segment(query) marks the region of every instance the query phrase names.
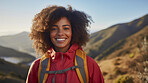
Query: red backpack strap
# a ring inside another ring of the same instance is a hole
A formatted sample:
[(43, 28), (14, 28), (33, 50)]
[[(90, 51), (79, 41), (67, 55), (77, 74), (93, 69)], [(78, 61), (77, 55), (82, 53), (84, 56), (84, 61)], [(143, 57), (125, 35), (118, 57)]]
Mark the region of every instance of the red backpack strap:
[(49, 58), (48, 53), (46, 53), (46, 54), (42, 56), (40, 61), (38, 73), (38, 83), (45, 83), (47, 79), (48, 75), (49, 74), (44, 72), (47, 71), (49, 71), (50, 67), (50, 56)]
[(87, 62), (86, 53), (83, 51), (79, 49), (77, 50), (76, 51), (75, 62), (75, 66), (78, 66), (80, 68), (76, 68), (76, 71), (79, 79), (81, 83), (88, 83), (89, 81), (89, 77), (88, 73)]

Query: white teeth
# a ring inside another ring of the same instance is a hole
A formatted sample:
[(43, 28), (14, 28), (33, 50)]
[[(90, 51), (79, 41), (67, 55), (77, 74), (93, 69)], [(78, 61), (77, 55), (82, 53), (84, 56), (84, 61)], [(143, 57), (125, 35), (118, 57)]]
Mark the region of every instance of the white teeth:
[(62, 41), (66, 39), (57, 39), (58, 41)]

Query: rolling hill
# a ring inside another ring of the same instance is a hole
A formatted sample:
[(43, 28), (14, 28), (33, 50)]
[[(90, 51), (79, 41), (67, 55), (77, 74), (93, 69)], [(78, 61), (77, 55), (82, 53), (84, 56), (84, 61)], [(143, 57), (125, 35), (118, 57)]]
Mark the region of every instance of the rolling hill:
[[(103, 59), (99, 60), (98, 63), (99, 64), (101, 69), (104, 76), (105, 81), (108, 83), (122, 83), (123, 81), (127, 83), (147, 83), (148, 81), (147, 77), (148, 75), (148, 40), (148, 25), (144, 27), (140, 31), (116, 43), (103, 53), (108, 56), (103, 57)], [(100, 58), (96, 57), (96, 61)], [(114, 82), (117, 81), (119, 82)], [(126, 80), (125, 78), (126, 76)], [(125, 42), (122, 42), (123, 41)]]
[[(90, 35), (90, 40), (87, 44), (85, 48), (84, 46), (84, 49), (88, 55), (92, 57), (92, 58), (96, 58), (96, 56), (98, 60), (101, 60), (103, 57), (108, 56), (106, 53), (107, 50), (109, 50), (109, 48), (117, 42), (121, 44), (117, 44), (119, 45), (122, 44), (126, 41), (121, 41), (124, 39), (138, 32), (142, 29), (148, 25), (148, 14), (144, 16), (130, 22), (126, 23), (117, 24), (112, 26), (108, 28), (94, 33)], [(121, 42), (118, 42), (119, 40)]]
[(35, 52), (33, 48), (32, 47), (32, 42), (29, 38), (28, 35), (30, 34), (27, 32), (22, 32), (14, 35), (2, 36), (0, 38), (0, 46), (11, 48), (12, 48), (19, 51), (28, 53), (35, 56)]
[(32, 56), (31, 55), (26, 53), (20, 52), (11, 48), (8, 48), (0, 46), (0, 57), (4, 58), (2, 57), (9, 58), (7, 57), (14, 58), (17, 60), (17, 59), (20, 60), (20, 63), (30, 63), (31, 62), (36, 58)]

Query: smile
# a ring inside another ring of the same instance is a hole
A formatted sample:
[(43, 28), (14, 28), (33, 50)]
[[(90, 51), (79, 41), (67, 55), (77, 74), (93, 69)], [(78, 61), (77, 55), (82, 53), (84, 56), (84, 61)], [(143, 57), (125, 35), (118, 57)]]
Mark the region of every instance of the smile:
[(55, 39), (58, 41), (64, 41), (66, 39)]

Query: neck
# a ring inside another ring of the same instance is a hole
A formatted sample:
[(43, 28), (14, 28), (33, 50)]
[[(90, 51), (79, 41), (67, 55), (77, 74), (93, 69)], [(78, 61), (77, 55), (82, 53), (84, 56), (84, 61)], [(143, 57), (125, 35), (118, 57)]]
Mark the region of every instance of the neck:
[(63, 48), (56, 47), (54, 48), (56, 52), (61, 52), (65, 53), (69, 50), (70, 46), (69, 44), (68, 46), (67, 46)]

